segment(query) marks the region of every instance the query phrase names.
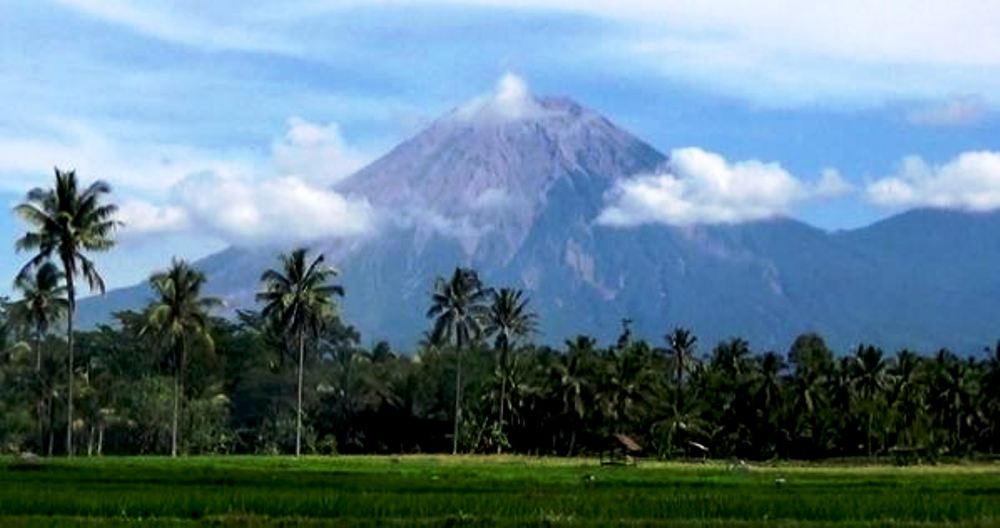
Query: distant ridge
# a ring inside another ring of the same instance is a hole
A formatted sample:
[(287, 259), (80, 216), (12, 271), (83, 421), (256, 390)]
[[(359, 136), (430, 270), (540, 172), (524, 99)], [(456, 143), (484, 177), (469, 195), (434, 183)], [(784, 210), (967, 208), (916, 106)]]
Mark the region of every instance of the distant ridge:
[[(797, 334), (816, 330), (842, 352), (863, 340), (891, 349), (906, 347), (927, 351), (946, 346), (960, 352), (977, 352), (1000, 336), (1000, 214), (971, 214), (930, 210), (908, 212), (861, 229), (832, 234), (786, 218), (730, 226), (609, 228), (593, 223), (614, 181), (661, 167), (667, 157), (597, 113), (565, 98), (537, 98), (515, 85), (496, 97), (476, 100), (449, 113), (335, 187), (342, 193), (365, 197), (384, 217), (378, 233), (366, 240), (317, 242), (343, 272), (345, 317), (361, 331), (366, 341), (386, 339), (398, 347), (414, 346), (427, 326), (423, 316), (433, 278), (461, 264), (476, 267), (488, 282), (526, 289), (542, 318), (540, 342), (556, 343), (582, 332), (608, 341), (617, 334), (621, 318), (632, 318), (636, 334), (656, 341), (675, 324), (693, 328), (707, 349), (719, 339), (742, 335), (754, 348), (785, 350)], [(229, 249), (196, 263), (209, 275), (209, 291), (226, 299), (230, 309), (251, 306), (260, 271), (272, 264), (277, 248)], [(143, 305), (148, 297), (144, 284), (81, 302), (81, 318), (85, 326), (108, 320), (112, 311)]]

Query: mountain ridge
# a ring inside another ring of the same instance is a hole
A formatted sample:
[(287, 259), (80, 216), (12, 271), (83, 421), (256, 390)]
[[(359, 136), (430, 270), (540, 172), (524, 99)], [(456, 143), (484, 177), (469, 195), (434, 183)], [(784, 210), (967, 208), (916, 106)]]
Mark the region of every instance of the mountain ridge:
[[(842, 351), (864, 339), (889, 348), (910, 347), (924, 349), (947, 346), (973, 352), (996, 339), (988, 314), (1000, 314), (1000, 281), (990, 277), (988, 263), (1000, 263), (1000, 243), (992, 243), (991, 234), (1000, 232), (1000, 215), (926, 211), (904, 213), (859, 229), (831, 233), (786, 217), (732, 225), (674, 227), (659, 225), (619, 228), (594, 223), (615, 181), (662, 168), (668, 157), (599, 114), (565, 98), (536, 98), (517, 86), (509, 86), (494, 96), (459, 107), (333, 187), (345, 195), (366, 199), (386, 216), (379, 233), (362, 241), (324, 240), (313, 244), (343, 271), (345, 317), (369, 339), (387, 339), (401, 349), (414, 345), (428, 325), (423, 316), (434, 276), (445, 275), (456, 265), (476, 267), (489, 283), (525, 288), (542, 320), (541, 342), (555, 343), (582, 332), (607, 341), (617, 335), (621, 318), (633, 318), (637, 335), (655, 340), (675, 324), (692, 327), (708, 348), (717, 340), (738, 335), (765, 349), (785, 349), (797, 334), (816, 330)], [(251, 306), (260, 271), (274, 264), (278, 248), (231, 248), (196, 263), (209, 276), (209, 293), (223, 297), (232, 309)], [(107, 320), (110, 310), (142, 306), (143, 285), (81, 302), (81, 321), (85, 325)], [(926, 243), (928, 237), (958, 259), (939, 256)]]

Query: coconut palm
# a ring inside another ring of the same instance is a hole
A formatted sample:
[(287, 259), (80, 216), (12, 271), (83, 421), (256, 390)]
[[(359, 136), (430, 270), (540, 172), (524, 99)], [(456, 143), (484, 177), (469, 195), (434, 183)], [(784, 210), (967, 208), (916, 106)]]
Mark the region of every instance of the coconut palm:
[(973, 402), (978, 389), (976, 385), (970, 363), (962, 360), (947, 350), (940, 350), (931, 364), (934, 377), (932, 388), (937, 414), (938, 427), (951, 432), (951, 446), (953, 450), (963, 449), (963, 425), (969, 425), (973, 414)]
[(683, 377), (693, 356), (698, 338), (686, 328), (678, 327), (664, 337), (666, 341), (670, 352), (674, 359), (675, 375), (675, 386), (676, 392), (675, 405), (678, 413), (683, 407)]
[[(32, 274), (19, 276), (15, 282), (15, 288), (21, 291), (23, 298), (12, 306), (14, 314), (33, 329), (33, 345), (35, 353), (35, 369), (36, 377), (40, 376), (42, 365), (42, 341), (53, 323), (59, 320), (68, 312), (69, 304), (66, 295), (66, 288), (63, 282), (64, 275), (54, 263), (46, 262)], [(37, 414), (39, 438), (39, 447), (44, 444), (45, 397), (43, 392), (40, 396), (37, 406)], [(36, 379), (36, 387), (41, 388), (40, 379)]]
[(453, 454), (457, 454), (460, 430), (462, 387), (462, 353), (465, 348), (481, 337), (488, 310), (485, 303), (490, 293), (484, 286), (477, 273), (473, 269), (456, 268), (449, 280), (439, 276), (435, 282), (431, 305), (426, 314), (427, 318), (435, 319), (430, 337), (433, 343), (438, 344), (448, 343), (454, 345), (457, 356), (453, 437)]
[(177, 457), (179, 403), (183, 384), (182, 380), (188, 352), (192, 344), (199, 341), (209, 352), (215, 348), (209, 329), (209, 312), (222, 303), (218, 299), (202, 296), (202, 290), (206, 282), (205, 275), (191, 267), (185, 261), (175, 259), (168, 270), (154, 274), (150, 279), (150, 284), (158, 299), (148, 309), (148, 319), (141, 333), (154, 335), (159, 343), (170, 351), (174, 374), (172, 430), (171, 435), (171, 457)]
[(597, 355), (595, 339), (589, 336), (579, 335), (573, 340), (566, 340), (567, 353), (558, 357), (551, 369), (552, 384), (563, 406), (562, 412), (570, 425), (571, 433), (567, 456), (573, 456), (576, 440), (578, 424), (586, 418), (591, 379), (590, 372), (591, 363)]
[(888, 372), (892, 383), (890, 388), (892, 417), (896, 422), (897, 442), (903, 441), (908, 448), (915, 446), (914, 431), (925, 411), (926, 397), (926, 382), (922, 367), (922, 359), (913, 352), (905, 349), (898, 352), (895, 361)]
[(878, 400), (887, 386), (886, 376), (888, 365), (881, 350), (872, 346), (859, 346), (856, 352), (853, 365), (853, 385), (858, 394), (867, 404), (868, 409), (867, 426), (867, 439), (868, 455), (872, 457), (872, 436), (873, 422)]
[(63, 284), (65, 275), (52, 262), (46, 262), (33, 273), (18, 275), (14, 287), (22, 293), (22, 299), (13, 305), (15, 315), (32, 327), (35, 353), (35, 371), (41, 370), (41, 341), (53, 324), (62, 318), (68, 311), (67, 287)]
[(298, 348), (296, 435), (295, 456), (301, 456), (302, 419), (303, 413), (303, 376), (306, 338), (316, 339), (324, 327), (336, 314), (335, 296), (344, 296), (343, 287), (328, 283), (339, 273), (334, 269), (324, 265), (325, 256), (321, 254), (309, 263), (306, 248), (301, 248), (280, 256), (281, 268), (268, 270), (261, 275), (263, 290), (256, 295), (257, 302), (264, 305), (261, 314), (283, 333), (287, 341), (294, 339)]
[(783, 355), (770, 351), (760, 356), (756, 356), (751, 385), (752, 397), (752, 408), (757, 417), (752, 426), (754, 433), (754, 441), (759, 454), (773, 456), (778, 448), (777, 444), (786, 432), (782, 426), (782, 421), (784, 406), (784, 382), (783, 373), (787, 367)]
[(104, 197), (110, 193), (110, 185), (97, 180), (81, 192), (75, 171), (61, 171), (56, 167), (54, 189), (35, 188), (28, 193), (26, 201), (15, 207), (15, 212), (31, 226), (29, 231), (15, 243), (17, 250), (35, 253), (20, 272), (19, 277), (25, 277), (51, 260), (59, 260), (65, 277), (68, 306), (67, 329), (67, 374), (68, 378), (66, 446), (67, 456), (73, 456), (73, 431), (74, 319), (76, 304), (76, 277), (86, 280), (91, 291), (105, 292), (105, 284), (95, 265), (85, 253), (106, 251), (114, 247), (114, 233), (121, 224), (115, 220), (117, 206), (103, 202)]
[(507, 397), (507, 387), (510, 376), (510, 355), (512, 347), (518, 340), (527, 338), (537, 331), (537, 314), (528, 308), (529, 299), (523, 295), (521, 290), (506, 288), (491, 292), (492, 300), (486, 317), (484, 332), (485, 336), (495, 336), (495, 348), (499, 352), (498, 367), (501, 380), (499, 415), (499, 426), (502, 434), (505, 421), (505, 409)]

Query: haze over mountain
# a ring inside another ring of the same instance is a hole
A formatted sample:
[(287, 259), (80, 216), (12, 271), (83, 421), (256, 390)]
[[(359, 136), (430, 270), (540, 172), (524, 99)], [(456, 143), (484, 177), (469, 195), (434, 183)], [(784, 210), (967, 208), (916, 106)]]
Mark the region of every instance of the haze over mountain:
[[(636, 175), (664, 169), (668, 157), (596, 113), (568, 99), (535, 97), (514, 81), (501, 87), (496, 96), (474, 100), (450, 113), (334, 187), (345, 196), (368, 202), (376, 213), (376, 230), (362, 237), (314, 242), (338, 266), (347, 294), (342, 303), (345, 317), (367, 340), (385, 339), (402, 348), (415, 344), (429, 326), (424, 315), (434, 277), (447, 274), (457, 265), (476, 267), (490, 285), (509, 285), (526, 289), (542, 319), (540, 341), (553, 343), (583, 332), (607, 342), (619, 332), (621, 319), (632, 318), (637, 335), (655, 340), (676, 324), (691, 327), (700, 336), (703, 351), (725, 337), (742, 336), (756, 348), (786, 349), (797, 334), (816, 330), (842, 351), (864, 339), (887, 348), (910, 347), (926, 350), (947, 346), (962, 352), (975, 352), (999, 337), (1000, 283), (995, 270), (1000, 261), (1000, 214), (917, 210), (860, 229), (832, 234), (789, 218), (775, 217), (739, 224), (615, 227), (596, 222), (617, 182)], [(261, 271), (275, 264), (276, 247), (233, 248), (196, 263), (209, 277), (208, 291), (225, 299), (230, 309), (251, 307)], [(108, 320), (112, 311), (141, 307), (149, 297), (145, 285), (140, 285), (81, 302), (81, 318), (86, 326)]]

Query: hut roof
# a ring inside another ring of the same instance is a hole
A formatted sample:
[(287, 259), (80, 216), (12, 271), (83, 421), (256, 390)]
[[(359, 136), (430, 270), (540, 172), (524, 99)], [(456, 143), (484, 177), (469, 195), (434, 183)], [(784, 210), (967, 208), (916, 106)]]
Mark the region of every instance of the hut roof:
[(643, 451), (641, 447), (634, 439), (624, 434), (618, 433), (613, 436), (617, 442), (628, 451), (633, 452), (638, 452)]

